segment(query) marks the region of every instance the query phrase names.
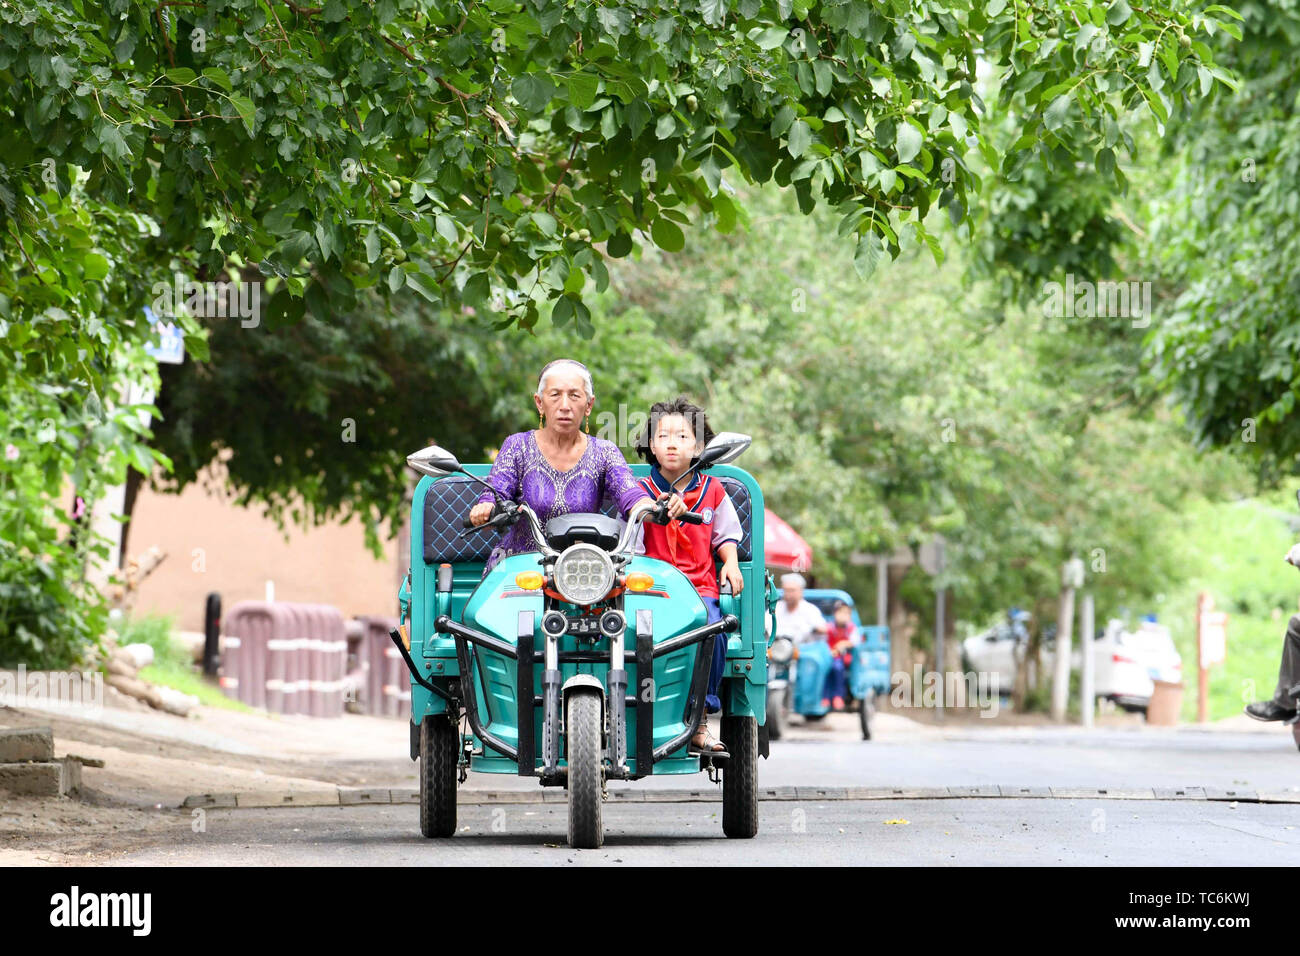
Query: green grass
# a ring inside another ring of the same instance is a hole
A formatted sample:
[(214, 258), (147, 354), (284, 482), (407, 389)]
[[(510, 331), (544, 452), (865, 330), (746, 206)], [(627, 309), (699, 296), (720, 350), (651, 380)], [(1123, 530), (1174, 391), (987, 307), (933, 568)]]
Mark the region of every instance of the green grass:
[(1183, 720), (1196, 719), (1196, 680), (1195, 611), (1197, 594), (1204, 589), (1214, 597), (1216, 609), (1228, 612), (1227, 660), (1209, 671), (1209, 715), (1212, 720), (1238, 714), (1246, 702), (1271, 696), (1276, 682), (1284, 631), (1300, 596), (1300, 572), (1282, 560), (1286, 552), (1300, 537), (1300, 512), (1293, 493), (1288, 490), (1238, 502), (1196, 505), (1186, 513), (1183, 530), (1170, 544), (1184, 564), (1185, 584), (1166, 596), (1157, 609), (1160, 621), (1168, 626), (1183, 659), (1184, 679)]
[(229, 710), (250, 713), (256, 712), (245, 704), (226, 696), (213, 681), (205, 678), (191, 659), (188, 650), (173, 638), (174, 622), (171, 617), (163, 615), (143, 615), (126, 619), (120, 627), (118, 638), (118, 646), (134, 643), (145, 643), (153, 648), (155, 655), (154, 663), (140, 671), (139, 676), (149, 682), (174, 689), (198, 698), (204, 704)]
[(188, 655), (184, 647), (173, 640), (172, 635), (175, 629), (173, 617), (166, 615), (149, 614), (128, 617), (118, 626), (117, 643), (119, 647), (135, 643), (145, 643), (154, 649), (154, 665), (188, 663)]
[(254, 709), (243, 703), (225, 695), (214, 682), (204, 677), (194, 665), (166, 663), (151, 665), (141, 670), (138, 675), (143, 679), (155, 684), (169, 687), (198, 698), (202, 704), (245, 713), (255, 713)]

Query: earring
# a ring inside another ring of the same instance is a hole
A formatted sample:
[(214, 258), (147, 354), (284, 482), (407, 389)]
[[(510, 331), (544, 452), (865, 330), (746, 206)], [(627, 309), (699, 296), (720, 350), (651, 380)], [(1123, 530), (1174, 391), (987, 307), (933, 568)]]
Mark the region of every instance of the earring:
[(539, 410), (539, 430), (544, 429), (544, 415)]
[(588, 411), (585, 421), (585, 431), (590, 435), (590, 429), (589, 425), (590, 419), (590, 414)]

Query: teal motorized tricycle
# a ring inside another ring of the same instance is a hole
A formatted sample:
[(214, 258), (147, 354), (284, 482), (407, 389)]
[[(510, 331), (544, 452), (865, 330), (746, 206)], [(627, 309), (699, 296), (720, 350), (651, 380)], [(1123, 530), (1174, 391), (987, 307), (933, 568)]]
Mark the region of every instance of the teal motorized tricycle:
[[(747, 472), (728, 465), (748, 447), (748, 437), (723, 433), (708, 444), (697, 465), (722, 482), (736, 508), (745, 535), (737, 550), (744, 592), (721, 594), (721, 619), (708, 625), (705, 605), (685, 575), (668, 563), (630, 553), (636, 530), (643, 520), (666, 521), (665, 506), (646, 498), (633, 506), (624, 525), (608, 504), (604, 513), (562, 515), (543, 525), (530, 507), (499, 497), (492, 519), (478, 529), (468, 525), (467, 514), (485, 487), (488, 465), (463, 465), (436, 445), (408, 457), (408, 464), (422, 475), (412, 501), (410, 572), (400, 594), (402, 625), (392, 636), (412, 675), (411, 757), (420, 761), (420, 821), (425, 837), (449, 837), (456, 830), (456, 790), (469, 770), (538, 777), (541, 785), (567, 788), (569, 845), (590, 848), (603, 844), (602, 805), (607, 781), (704, 771), (723, 788), (722, 830), (729, 837), (753, 837), (757, 831), (757, 757), (768, 755), (765, 722), (767, 663), (763, 618), (774, 606), (775, 592), (764, 571), (762, 490)], [(700, 726), (714, 641), (726, 641), (720, 732), (728, 755), (690, 753), (687, 743)], [(537, 551), (505, 557), (483, 574), (495, 535), (481, 532), (502, 529), (518, 521), (528, 522)], [(649, 469), (632, 465), (637, 477)]]
[[(789, 636), (779, 635), (772, 641), (769, 651), (771, 671), (767, 709), (770, 739), (780, 739), (788, 711), (798, 714), (808, 721), (819, 721), (832, 711), (824, 693), (828, 674), (834, 665), (831, 649), (825, 640), (811, 640), (797, 646)], [(888, 627), (862, 625), (853, 597), (846, 591), (835, 589), (808, 589), (803, 596), (819, 609), (828, 623), (832, 623), (834, 605), (841, 601), (850, 607), (852, 620), (860, 636), (860, 641), (849, 649), (849, 661), (844, 670), (844, 688), (847, 692), (847, 709), (857, 712), (863, 740), (872, 740), (871, 722), (875, 712), (875, 701), (878, 696), (888, 696), (890, 689), (890, 640)]]

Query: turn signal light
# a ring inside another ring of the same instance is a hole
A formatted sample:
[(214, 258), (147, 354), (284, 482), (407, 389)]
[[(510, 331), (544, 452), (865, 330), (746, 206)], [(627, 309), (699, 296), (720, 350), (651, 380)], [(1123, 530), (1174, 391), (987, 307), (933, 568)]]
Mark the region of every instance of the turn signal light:
[(625, 585), (628, 590), (635, 592), (643, 592), (649, 590), (654, 584), (654, 578), (649, 574), (641, 572), (634, 572), (626, 575)]
[(545, 580), (544, 575), (538, 571), (527, 571), (516, 574), (515, 581), (517, 586), (525, 590), (537, 590), (543, 587)]

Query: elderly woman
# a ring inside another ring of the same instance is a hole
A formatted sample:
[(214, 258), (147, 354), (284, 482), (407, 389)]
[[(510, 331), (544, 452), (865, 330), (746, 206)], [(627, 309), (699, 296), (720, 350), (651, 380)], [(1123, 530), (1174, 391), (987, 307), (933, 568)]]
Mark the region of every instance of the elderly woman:
[[(583, 432), (580, 427), (595, 402), (592, 378), (585, 365), (571, 359), (553, 361), (542, 369), (533, 400), (539, 414), (539, 429), (512, 434), (503, 442), (487, 480), (504, 497), (529, 504), (543, 523), (562, 514), (598, 511), (605, 497), (615, 500), (623, 518), (637, 500), (649, 496), (632, 475), (623, 455), (616, 444)], [(536, 550), (528, 527), (520, 521), (509, 530), (490, 554), (485, 571), (507, 555)], [(495, 502), (490, 492), (484, 492), (470, 512), (471, 523), (482, 525), (490, 516)], [(674, 518), (688, 510), (681, 498), (675, 494), (669, 499), (668, 512)]]

